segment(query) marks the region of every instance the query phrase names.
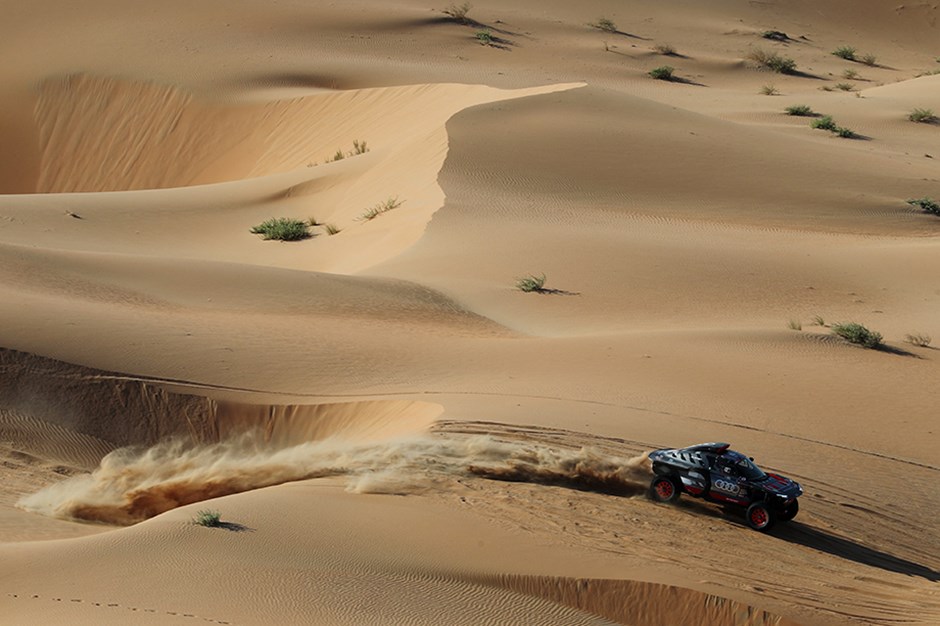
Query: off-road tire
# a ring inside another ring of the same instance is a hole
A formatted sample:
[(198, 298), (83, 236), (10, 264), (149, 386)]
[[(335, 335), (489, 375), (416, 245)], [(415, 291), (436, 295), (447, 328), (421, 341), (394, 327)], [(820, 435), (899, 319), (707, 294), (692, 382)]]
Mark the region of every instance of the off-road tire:
[(783, 509), (780, 512), (777, 516), (779, 521), (789, 521), (793, 519), (797, 514), (799, 510), (799, 500), (793, 500), (793, 502)]
[(675, 479), (669, 476), (657, 476), (651, 483), (649, 493), (651, 498), (658, 502), (671, 503), (677, 501), (681, 494), (681, 491)]
[(772, 508), (766, 503), (762, 501), (758, 501), (751, 504), (746, 510), (745, 517), (747, 524), (753, 529), (762, 532), (767, 532), (774, 526), (777, 516)]

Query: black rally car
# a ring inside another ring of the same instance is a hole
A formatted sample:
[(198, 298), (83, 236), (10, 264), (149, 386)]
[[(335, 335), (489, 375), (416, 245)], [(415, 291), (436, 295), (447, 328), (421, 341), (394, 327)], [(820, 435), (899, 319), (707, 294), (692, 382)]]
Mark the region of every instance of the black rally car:
[(746, 508), (746, 521), (751, 528), (766, 532), (778, 521), (789, 521), (795, 517), (799, 509), (798, 498), (804, 492), (798, 482), (776, 474), (766, 473), (756, 466), (751, 458), (730, 449), (729, 443), (706, 443), (679, 449), (659, 449), (649, 454), (655, 476), (650, 485), (650, 497), (661, 502), (674, 502), (684, 492), (692, 496), (727, 505), (734, 505)]

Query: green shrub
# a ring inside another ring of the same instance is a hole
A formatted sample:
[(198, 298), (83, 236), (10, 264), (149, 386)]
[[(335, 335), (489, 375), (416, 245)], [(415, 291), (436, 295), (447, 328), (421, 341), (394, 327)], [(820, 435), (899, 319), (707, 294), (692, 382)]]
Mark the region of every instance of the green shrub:
[(760, 48), (756, 48), (749, 53), (747, 58), (755, 63), (761, 68), (766, 68), (778, 73), (791, 74), (796, 71), (796, 62), (790, 58), (783, 57), (776, 53), (766, 51)]
[(469, 2), (465, 2), (459, 5), (452, 4), (442, 10), (443, 13), (459, 23), (466, 23), (469, 21), (467, 16), (472, 7), (472, 6)]
[(854, 89), (854, 85), (850, 83), (846, 83), (842, 82), (844, 83), (837, 83), (834, 88), (844, 91), (853, 91)]
[(843, 59), (852, 61), (856, 61), (856, 54), (857, 50), (853, 47), (849, 46), (841, 46), (831, 53), (832, 54)]
[(914, 108), (908, 116), (909, 121), (921, 123), (935, 123), (939, 120), (931, 109), (926, 109)]
[(866, 65), (872, 67), (877, 65), (877, 58), (874, 54), (868, 53), (861, 58), (861, 62)]
[(489, 30), (483, 29), (485, 30), (480, 30), (475, 33), (476, 39), (483, 45), (491, 45), (493, 42), (493, 36)]
[(516, 288), (524, 292), (540, 292), (544, 291), (544, 285), (546, 281), (546, 276), (543, 274), (539, 276), (531, 275), (517, 279), (516, 284)]
[(217, 527), (221, 526), (221, 512), (214, 510), (199, 510), (192, 520), (192, 523), (198, 525), (206, 527)]
[(920, 347), (926, 347), (930, 345), (932, 338), (928, 335), (920, 333), (916, 333), (914, 334), (908, 334), (905, 336), (905, 340), (913, 345)]
[(811, 116), (815, 115), (814, 111), (809, 106), (805, 105), (793, 105), (784, 109), (788, 115), (795, 116)]
[(919, 199), (910, 199), (906, 202), (911, 205), (916, 206), (929, 213), (940, 216), (940, 204), (928, 197), (924, 197)]
[(307, 223), (303, 221), (284, 217), (279, 218), (272, 218), (252, 228), (250, 232), (254, 234), (262, 234), (264, 240), (296, 241), (310, 237)]
[(403, 203), (396, 197), (389, 197), (388, 199), (373, 206), (368, 209), (358, 218), (363, 221), (369, 221), (377, 217), (382, 214), (397, 208)]
[(815, 315), (813, 319), (813, 324), (817, 326), (823, 327), (826, 325), (823, 317), (819, 315)]
[(880, 346), (883, 339), (881, 334), (868, 329), (863, 325), (853, 322), (833, 324), (831, 328), (833, 333), (852, 343), (871, 349)]
[(851, 69), (847, 69), (842, 72), (842, 77), (848, 80), (856, 80), (860, 78), (859, 73), (855, 70)]
[(615, 23), (611, 20), (605, 17), (601, 17), (596, 22), (587, 24), (591, 27), (605, 32), (616, 33), (619, 31)]
[(648, 72), (649, 76), (655, 79), (668, 81), (672, 80), (673, 76), (674, 68), (670, 66), (661, 66)]
[(841, 138), (856, 138), (857, 136), (855, 132), (850, 129), (843, 127), (837, 127), (833, 132)]
[(825, 130), (835, 132), (838, 128), (831, 116), (824, 116), (814, 120), (810, 124), (813, 129)]

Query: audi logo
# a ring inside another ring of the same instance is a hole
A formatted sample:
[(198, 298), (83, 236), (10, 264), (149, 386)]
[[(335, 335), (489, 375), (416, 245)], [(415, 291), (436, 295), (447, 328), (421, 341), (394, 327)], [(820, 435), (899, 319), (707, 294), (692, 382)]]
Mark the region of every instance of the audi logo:
[(716, 488), (729, 492), (736, 493), (740, 491), (740, 487), (735, 483), (719, 479), (720, 480), (716, 480), (714, 484)]

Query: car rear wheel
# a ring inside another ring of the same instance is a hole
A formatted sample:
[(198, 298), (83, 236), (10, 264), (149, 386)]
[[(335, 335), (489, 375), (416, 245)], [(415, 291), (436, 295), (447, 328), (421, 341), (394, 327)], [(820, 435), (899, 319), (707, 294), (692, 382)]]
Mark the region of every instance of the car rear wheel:
[(789, 521), (793, 519), (797, 514), (799, 510), (798, 500), (794, 500), (782, 510), (778, 516), (781, 521)]
[(650, 494), (653, 499), (659, 502), (663, 502), (670, 503), (676, 501), (679, 497), (681, 493), (676, 481), (672, 478), (667, 476), (657, 476), (652, 482), (650, 488)]
[(776, 520), (776, 516), (773, 510), (764, 502), (754, 502), (747, 508), (746, 515), (746, 519), (747, 523), (752, 529), (764, 532), (770, 530), (773, 526)]

